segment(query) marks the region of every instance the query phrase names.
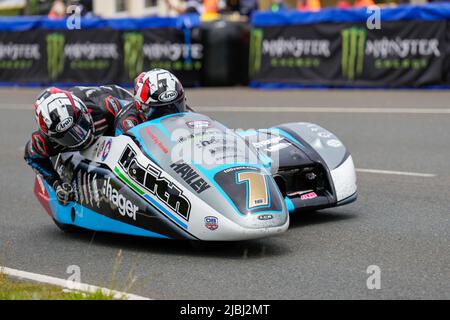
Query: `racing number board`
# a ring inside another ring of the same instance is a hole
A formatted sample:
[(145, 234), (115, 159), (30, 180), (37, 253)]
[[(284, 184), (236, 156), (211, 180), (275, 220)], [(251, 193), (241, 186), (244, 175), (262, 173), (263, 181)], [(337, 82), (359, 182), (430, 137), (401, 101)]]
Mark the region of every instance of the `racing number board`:
[(283, 206), (277, 193), (278, 191), (270, 181), (268, 176), (258, 168), (250, 166), (240, 166), (226, 169), (217, 173), (214, 179), (224, 192), (229, 200), (234, 206), (238, 212), (244, 215), (249, 214), (256, 214), (269, 211), (273, 213), (282, 213)]
[(240, 172), (236, 174), (238, 183), (247, 183), (247, 208), (252, 209), (263, 206), (267, 206), (269, 203), (269, 195), (266, 177), (262, 174), (258, 172)]

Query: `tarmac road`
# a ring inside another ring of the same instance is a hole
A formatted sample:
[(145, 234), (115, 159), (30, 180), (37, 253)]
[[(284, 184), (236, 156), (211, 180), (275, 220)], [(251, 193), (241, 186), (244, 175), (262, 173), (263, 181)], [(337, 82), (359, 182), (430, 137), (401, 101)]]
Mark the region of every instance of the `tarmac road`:
[[(70, 276), (65, 272), (70, 264), (81, 267), (82, 282), (103, 286), (110, 284), (115, 264), (119, 266), (116, 289), (123, 290), (130, 272), (134, 270), (136, 281), (130, 292), (156, 299), (324, 299), (450, 298), (450, 91), (362, 91), (354, 90), (332, 91), (319, 90), (283, 91), (263, 91), (235, 88), (230, 89), (198, 89), (189, 91), (190, 105), (234, 128), (260, 128), (286, 122), (303, 121), (317, 123), (338, 135), (351, 151), (357, 167), (363, 169), (410, 172), (414, 175), (402, 175), (358, 172), (359, 198), (353, 205), (306, 214), (297, 213), (291, 217), (291, 227), (285, 234), (272, 238), (235, 244), (213, 246), (208, 251), (197, 251), (185, 242), (153, 240), (106, 234), (66, 235), (57, 229), (35, 199), (32, 192), (33, 174), (22, 159), (24, 145), (35, 125), (33, 117), (32, 101), (39, 91), (26, 89), (0, 89), (0, 264), (12, 268), (64, 278)], [(367, 269), (371, 264), (381, 267), (381, 290), (369, 290), (366, 285)], [(121, 264), (115, 263), (119, 250), (123, 250)], [(282, 106), (283, 112), (261, 110)], [(420, 176), (413, 173), (427, 173), (435, 176)], [(234, 107), (231, 112), (224, 109)]]

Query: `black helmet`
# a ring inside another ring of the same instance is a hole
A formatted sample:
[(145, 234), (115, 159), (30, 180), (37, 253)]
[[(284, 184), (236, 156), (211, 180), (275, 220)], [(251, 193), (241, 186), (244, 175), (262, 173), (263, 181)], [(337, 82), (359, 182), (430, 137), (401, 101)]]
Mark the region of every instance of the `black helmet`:
[(64, 147), (71, 148), (83, 149), (92, 143), (94, 136), (94, 129), (93, 120), (84, 103), (77, 97), (69, 92), (55, 88), (51, 88), (44, 91), (38, 98), (35, 104), (35, 112), (41, 131), (49, 137), (53, 141)]
[(147, 118), (157, 118), (165, 115), (184, 112), (186, 111), (185, 98), (185, 93), (181, 82), (169, 71), (162, 69), (153, 69), (151, 70), (140, 74), (135, 81), (135, 98), (139, 103)]

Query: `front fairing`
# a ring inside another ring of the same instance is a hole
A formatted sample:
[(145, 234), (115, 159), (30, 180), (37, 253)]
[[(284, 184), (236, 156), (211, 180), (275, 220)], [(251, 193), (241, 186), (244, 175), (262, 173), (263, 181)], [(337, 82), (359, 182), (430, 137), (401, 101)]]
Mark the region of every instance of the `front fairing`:
[(241, 226), (249, 229), (277, 227), (285, 224), (288, 220), (287, 210), (282, 196), (260, 154), (248, 146), (244, 139), (228, 128), (204, 115), (193, 113), (182, 113), (173, 115), (150, 121), (132, 129), (129, 133), (148, 157), (201, 200), (207, 203), (222, 215)]

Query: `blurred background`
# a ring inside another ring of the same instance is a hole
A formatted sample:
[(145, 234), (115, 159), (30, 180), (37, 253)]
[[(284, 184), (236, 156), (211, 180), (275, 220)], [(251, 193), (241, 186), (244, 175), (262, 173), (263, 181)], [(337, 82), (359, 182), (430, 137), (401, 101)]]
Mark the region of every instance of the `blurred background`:
[[(136, 75), (142, 71), (157, 67), (171, 70), (188, 86), (244, 86), (272, 88), (325, 87), (447, 87), (449, 83), (449, 35), (450, 5), (448, 1), (402, 0), (149, 0), (0, 0), (0, 85), (36, 86), (115, 83), (130, 86)], [(380, 9), (371, 9), (374, 4)]]
[[(450, 6), (449, 2), (346, 0), (83, 0), (78, 1), (0, 0), (0, 88), (0, 213), (0, 245), (7, 254), (1, 262), (12, 268), (67, 278), (66, 267), (76, 263), (83, 271), (83, 282), (103, 286), (111, 281), (111, 272), (118, 249), (123, 250), (123, 266), (117, 274), (119, 283), (126, 283), (132, 269), (138, 278), (133, 293), (157, 299), (411, 299), (450, 298), (449, 212), (450, 102)], [(138, 73), (156, 67), (170, 69), (186, 86), (190, 106), (231, 128), (268, 128), (284, 123), (300, 121), (314, 123), (335, 133), (349, 149), (357, 166), (359, 199), (352, 205), (308, 214), (300, 212), (291, 216), (290, 230), (282, 236), (201, 253), (192, 251), (182, 244), (131, 239), (109, 235), (65, 235), (58, 232), (34, 198), (32, 184), (34, 176), (23, 160), (24, 146), (36, 126), (32, 104), (44, 86), (96, 85), (114, 83), (130, 87)], [(374, 263), (382, 268), (382, 290), (367, 290), (366, 269)], [(381, 7), (381, 11), (366, 9), (374, 3)]]
[(346, 8), (370, 6), (368, 5), (392, 6), (409, 3), (414, 4), (424, 4), (428, 2), (445, 2), (445, 0), (438, 1), (418, 0), (307, 0), (195, 0), (66, 0), (0, 0), (0, 15), (49, 15), (49, 17), (61, 17), (66, 15), (65, 6), (78, 5), (83, 6), (83, 14), (92, 14), (104, 17), (139, 17), (151, 15), (166, 16), (173, 16), (188, 12), (196, 12), (203, 15), (226, 14), (237, 13), (247, 17), (253, 10), (266, 10), (277, 11), (287, 9), (318, 11), (322, 8), (333, 7)]

